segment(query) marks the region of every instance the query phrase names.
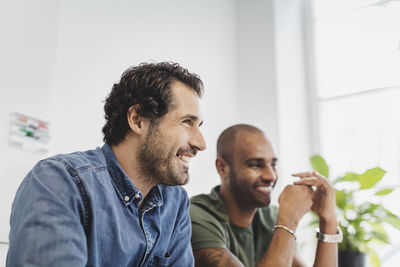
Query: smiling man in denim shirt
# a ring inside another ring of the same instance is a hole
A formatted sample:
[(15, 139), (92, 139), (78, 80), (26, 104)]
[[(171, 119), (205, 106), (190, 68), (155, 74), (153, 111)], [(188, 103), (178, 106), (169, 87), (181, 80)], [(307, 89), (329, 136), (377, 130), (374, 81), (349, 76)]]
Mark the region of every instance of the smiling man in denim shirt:
[(56, 156), (40, 161), (26, 176), (16, 194), (11, 215), (10, 247), (7, 258), (7, 266), (69, 266), (194, 266), (193, 257), (190, 243), (191, 227), (188, 211), (189, 203), (187, 194), (181, 186), (189, 181), (189, 160), (206, 147), (203, 137), (199, 129), (202, 123), (199, 99), (202, 95), (203, 85), (199, 77), (176, 64), (164, 62), (138, 65), (125, 71), (119, 83), (115, 84), (104, 105), (106, 123), (103, 130), (105, 144), (98, 149)]

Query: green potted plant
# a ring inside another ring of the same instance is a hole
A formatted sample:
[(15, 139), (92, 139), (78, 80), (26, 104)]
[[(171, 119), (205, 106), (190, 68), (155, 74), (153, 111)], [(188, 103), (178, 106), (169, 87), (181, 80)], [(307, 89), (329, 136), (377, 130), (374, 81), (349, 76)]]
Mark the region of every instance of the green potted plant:
[[(339, 267), (351, 266), (353, 267), (364, 266), (364, 262), (365, 254), (369, 256), (371, 267), (380, 267), (380, 260), (373, 248), (377, 243), (386, 244), (390, 244), (390, 239), (386, 229), (389, 225), (400, 231), (400, 218), (382, 205), (383, 198), (392, 193), (395, 188), (376, 188), (375, 186), (384, 176), (386, 171), (378, 167), (367, 170), (361, 174), (352, 172), (348, 172), (341, 176), (334, 179), (330, 179), (335, 189), (337, 212), (340, 226), (343, 233), (343, 241), (338, 245), (339, 253)], [(318, 172), (329, 179), (329, 168), (325, 160), (320, 155), (315, 155), (310, 158), (311, 166)], [(361, 202), (359, 199), (360, 194), (364, 194), (364, 198), (369, 200)], [(309, 225), (317, 225), (317, 217)], [(354, 263), (342, 263), (350, 258)]]

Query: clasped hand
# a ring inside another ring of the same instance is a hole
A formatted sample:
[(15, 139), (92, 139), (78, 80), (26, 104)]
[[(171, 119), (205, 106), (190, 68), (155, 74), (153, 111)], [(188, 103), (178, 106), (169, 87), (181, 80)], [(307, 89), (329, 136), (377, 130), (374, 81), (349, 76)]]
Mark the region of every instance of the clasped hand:
[(296, 227), (298, 222), (310, 209), (318, 215), (320, 220), (320, 226), (328, 224), (333, 225), (337, 225), (337, 222), (335, 212), (335, 192), (333, 187), (326, 178), (314, 171), (312, 172), (302, 172), (293, 174), (293, 176), (301, 178), (293, 183), (295, 185), (289, 185), (284, 189), (279, 198), (280, 207), (280, 217), (285, 216), (291, 217)]

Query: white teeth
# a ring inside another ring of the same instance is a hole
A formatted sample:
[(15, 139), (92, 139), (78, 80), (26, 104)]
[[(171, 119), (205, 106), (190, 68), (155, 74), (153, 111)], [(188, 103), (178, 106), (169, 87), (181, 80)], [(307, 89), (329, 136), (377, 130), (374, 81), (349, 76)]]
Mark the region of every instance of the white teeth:
[(180, 155), (177, 156), (186, 163), (190, 163), (189, 162), (191, 158), (190, 156), (180, 154)]
[(272, 191), (272, 186), (260, 186), (257, 188), (261, 191), (268, 192)]

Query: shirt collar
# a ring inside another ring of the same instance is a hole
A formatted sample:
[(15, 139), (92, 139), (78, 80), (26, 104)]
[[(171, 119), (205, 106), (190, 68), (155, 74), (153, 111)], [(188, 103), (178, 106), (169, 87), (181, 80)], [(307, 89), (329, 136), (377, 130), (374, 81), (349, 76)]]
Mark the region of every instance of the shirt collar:
[[(143, 196), (137, 187), (136, 187), (120, 165), (110, 145), (104, 144), (101, 149), (104, 155), (107, 164), (107, 168), (111, 178), (113, 184), (119, 197), (123, 203), (127, 206), (133, 202), (138, 206), (138, 203), (142, 200)], [(160, 206), (163, 204), (163, 200), (160, 189), (158, 184), (149, 191), (147, 198), (150, 203), (154, 203), (155, 205)]]
[(229, 220), (228, 211), (224, 201), (223, 200), (219, 194), (220, 190), (220, 186), (219, 185), (212, 188), (210, 195), (210, 198), (211, 202), (215, 209), (218, 213), (221, 218), (227, 222), (229, 222)]
[(271, 204), (270, 203), (267, 207), (261, 208), (257, 208), (257, 210), (254, 216), (252, 223), (249, 227), (241, 227), (237, 226), (230, 222), (227, 208), (225, 203), (223, 199), (221, 198), (220, 193), (220, 185), (213, 187), (210, 194), (211, 202), (220, 216), (222, 218), (228, 223), (239, 229), (247, 229), (251, 228), (255, 221), (257, 221), (260, 216), (262, 212), (262, 209), (268, 208), (268, 210), (271, 206)]

